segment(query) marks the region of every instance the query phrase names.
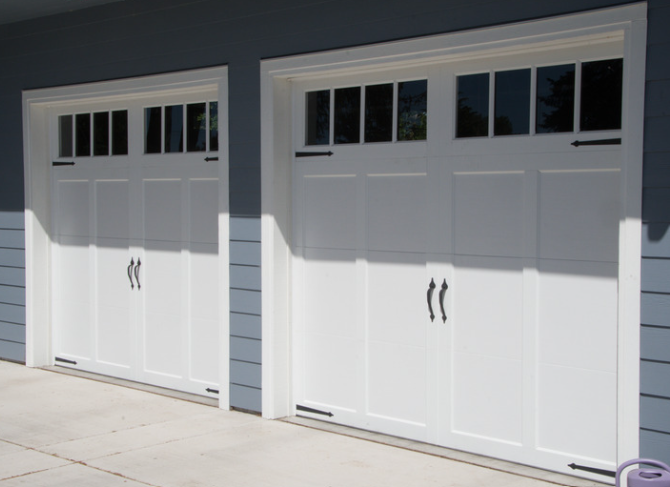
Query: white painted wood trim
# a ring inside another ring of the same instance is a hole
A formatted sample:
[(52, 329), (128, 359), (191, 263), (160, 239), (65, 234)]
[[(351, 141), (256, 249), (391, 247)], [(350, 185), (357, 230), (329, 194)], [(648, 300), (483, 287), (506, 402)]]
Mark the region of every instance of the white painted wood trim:
[(631, 21), (627, 27), (624, 39), (624, 100), (622, 109), (623, 163), (625, 187), (622, 196), (625, 206), (621, 221), (620, 236), (619, 306), (618, 395), (618, 441), (617, 460), (618, 464), (630, 459), (639, 457), (640, 411), (639, 401), (640, 391), (640, 329), (642, 198), (642, 185), (644, 130), (644, 112), (647, 24), (646, 4), (636, 6), (640, 9), (639, 16)]
[(623, 39), (627, 63), (625, 84), (628, 95), (625, 102), (623, 131), (626, 185), (622, 195), (625, 206), (620, 235), (619, 347), (618, 461), (636, 457), (639, 451), (639, 352), (641, 188), (644, 97), (644, 61), (646, 53), (646, 3), (638, 4), (503, 26), (335, 51), (263, 61), (261, 65), (261, 126), (262, 216), (263, 416), (269, 418), (278, 418), (295, 412), (291, 401), (290, 298), (291, 212), (286, 200), (290, 198), (290, 134), (286, 133), (291, 124), (289, 79), (324, 76), (334, 73), (347, 74), (400, 66), (435, 63), (494, 54), (498, 52), (527, 52)]
[(51, 168), (48, 112), (50, 108), (82, 101), (94, 101), (104, 102), (120, 99), (138, 98), (153, 94), (183, 94), (213, 89), (217, 90), (219, 98), (219, 274), (220, 352), (219, 370), (220, 384), (219, 407), (229, 409), (229, 225), (228, 170), (229, 166), (228, 113), (228, 81), (227, 66), (213, 68), (97, 83), (24, 91), (23, 96), (24, 170), (26, 246), (26, 362), (28, 366), (35, 367), (54, 365), (51, 347), (51, 270), (52, 262), (50, 252), (51, 220), (50, 172)]

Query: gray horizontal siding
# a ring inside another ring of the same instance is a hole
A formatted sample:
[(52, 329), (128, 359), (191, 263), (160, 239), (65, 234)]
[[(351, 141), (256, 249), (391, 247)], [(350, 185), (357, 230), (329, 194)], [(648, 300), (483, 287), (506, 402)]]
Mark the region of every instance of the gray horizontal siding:
[[(11, 360), (21, 362), (25, 362), (25, 324), (26, 320), (25, 305), (25, 245), (24, 216), (23, 212), (0, 211), (0, 359)], [(3, 187), (0, 183), (0, 193)]]
[(230, 322), (231, 326), (230, 349), (230, 387), (231, 406), (244, 410), (261, 411), (262, 359), (261, 324), (261, 252), (260, 241), (261, 231), (259, 218), (239, 217), (230, 217)]
[(658, 459), (662, 461), (667, 461), (663, 459), (670, 458), (670, 434), (667, 434), (660, 431), (652, 431), (642, 429), (640, 435), (640, 457)]
[(23, 363), (25, 363), (26, 358), (25, 349), (25, 343), (16, 342), (4, 340), (0, 340), (0, 357), (4, 360), (13, 361)]
[(230, 389), (231, 402), (235, 403), (230, 405), (235, 408), (250, 411), (259, 412), (261, 411), (262, 397), (261, 389), (259, 388), (249, 387), (236, 384), (231, 384)]
[(262, 321), (260, 315), (253, 315), (237, 313), (231, 313), (230, 320), (231, 335), (240, 337), (249, 338), (260, 340), (262, 335), (262, 330), (261, 326)]
[(2, 336), (4, 340), (16, 343), (23, 344), (25, 343), (25, 326), (11, 323), (0, 322), (0, 336)]

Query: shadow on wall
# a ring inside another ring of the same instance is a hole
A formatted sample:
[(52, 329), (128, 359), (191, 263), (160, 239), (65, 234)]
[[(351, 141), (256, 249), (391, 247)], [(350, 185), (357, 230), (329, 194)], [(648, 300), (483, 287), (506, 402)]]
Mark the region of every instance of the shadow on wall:
[(666, 234), (670, 225), (670, 223), (655, 223), (652, 225), (647, 225), (647, 236), (649, 241), (654, 242), (658, 242), (662, 241)]

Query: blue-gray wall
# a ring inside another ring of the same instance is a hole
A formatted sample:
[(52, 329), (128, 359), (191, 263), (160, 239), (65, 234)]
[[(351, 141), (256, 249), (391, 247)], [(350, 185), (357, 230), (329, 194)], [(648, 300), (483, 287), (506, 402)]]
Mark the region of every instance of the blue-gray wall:
[[(256, 0), (236, 1), (214, 0), (128, 0), (84, 10), (0, 27), (0, 357), (21, 361), (24, 356), (24, 326), (23, 189), (21, 114), (21, 90), (129, 77), (225, 64), (229, 65), (231, 256), (231, 399), (233, 406), (251, 410), (260, 410), (260, 334), (261, 330), (260, 287), (260, 59), (365, 44), (544, 17), (628, 3), (609, 0), (419, 0)], [(670, 168), (670, 62), (670, 7), (667, 0), (650, 0), (647, 82), (643, 256), (642, 335), (642, 453), (670, 461), (670, 342)]]
[(646, 86), (644, 175), (642, 258), (641, 335), (641, 455), (662, 459), (666, 462), (670, 460), (670, 231), (670, 154), (670, 65), (668, 61), (670, 54), (670, 2), (651, 2), (648, 17), (648, 44)]

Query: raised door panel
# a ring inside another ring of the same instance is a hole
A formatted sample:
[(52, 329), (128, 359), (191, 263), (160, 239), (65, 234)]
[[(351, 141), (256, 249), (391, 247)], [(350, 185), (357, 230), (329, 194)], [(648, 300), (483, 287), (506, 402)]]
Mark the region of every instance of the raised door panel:
[(129, 275), (131, 256), (129, 251), (130, 241), (130, 185), (128, 179), (119, 178), (95, 181), (95, 224), (96, 232), (94, 254), (96, 268), (94, 286), (96, 298), (95, 314), (96, 350), (97, 361), (104, 367), (109, 367), (108, 373), (127, 378), (133, 377), (133, 370), (135, 350), (135, 335), (133, 331), (133, 318), (131, 309), (134, 305), (134, 297), (133, 290), (137, 290)]
[(189, 242), (188, 263), (188, 297), (189, 335), (188, 341), (189, 371), (189, 380), (217, 387), (219, 383), (218, 365), (219, 359), (219, 304), (221, 300), (219, 285), (218, 246), (218, 179), (212, 178), (188, 180), (189, 224), (188, 238)]
[(94, 334), (91, 326), (93, 293), (89, 284), (93, 271), (91, 252), (91, 186), (87, 178), (79, 179), (55, 179), (54, 184), (54, 200), (58, 202), (54, 210), (54, 231), (56, 244), (54, 248), (54, 301), (54, 353), (56, 357), (88, 363), (94, 360)]
[(183, 226), (182, 209), (183, 203), (181, 179), (168, 178), (164, 179), (155, 178), (142, 180), (143, 230), (143, 238), (141, 242), (141, 260), (142, 308), (140, 312), (141, 328), (141, 336), (140, 340), (143, 360), (143, 372), (153, 376), (153, 381), (166, 386), (170, 385), (173, 379), (181, 379), (184, 374), (184, 357), (182, 343), (186, 342), (186, 330), (183, 325), (184, 301), (182, 287), (186, 278), (182, 255), (182, 230)]

